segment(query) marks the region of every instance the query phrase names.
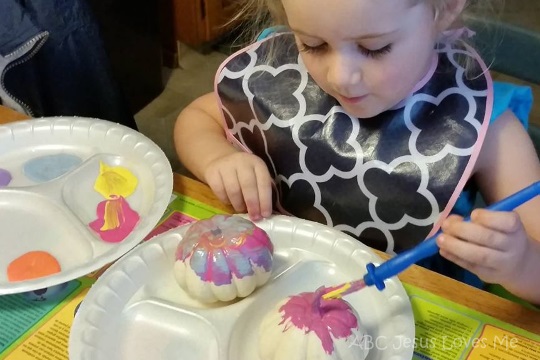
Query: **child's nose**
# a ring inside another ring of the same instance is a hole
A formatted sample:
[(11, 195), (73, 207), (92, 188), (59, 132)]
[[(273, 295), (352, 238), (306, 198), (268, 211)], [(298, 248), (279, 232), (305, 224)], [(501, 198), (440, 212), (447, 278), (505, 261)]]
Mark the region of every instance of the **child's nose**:
[(346, 89), (350, 86), (359, 83), (362, 79), (362, 74), (359, 60), (356, 57), (345, 54), (344, 55), (336, 54), (333, 58), (329, 66), (328, 75), (328, 82), (336, 87), (337, 90)]

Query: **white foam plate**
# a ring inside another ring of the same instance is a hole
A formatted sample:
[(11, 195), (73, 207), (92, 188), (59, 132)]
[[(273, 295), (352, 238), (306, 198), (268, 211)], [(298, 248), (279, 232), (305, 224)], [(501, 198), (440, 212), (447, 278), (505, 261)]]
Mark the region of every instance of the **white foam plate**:
[[(277, 302), (290, 295), (315, 290), (322, 285), (335, 285), (363, 276), (367, 262), (378, 264), (382, 261), (367, 247), (347, 235), (320, 224), (285, 216), (274, 216), (256, 224), (267, 232), (274, 244), (275, 249), (273, 273), (269, 282), (246, 298), (232, 302), (206, 305), (190, 298), (174, 280), (173, 269), (176, 248), (189, 225), (170, 230), (138, 246), (107, 270), (90, 289), (77, 314), (71, 329), (69, 344), (70, 359), (84, 360), (115, 359), (258, 360), (257, 337), (259, 324), (264, 316)], [(371, 287), (345, 297), (359, 314), (360, 320), (374, 344), (368, 355), (369, 360), (399, 360), (412, 358), (415, 331), (413, 314), (408, 296), (397, 277), (386, 281), (387, 288), (381, 292)]]
[[(120, 257), (139, 243), (159, 221), (170, 199), (172, 188), (172, 172), (171, 167), (163, 151), (149, 139), (140, 133), (125, 126), (103, 120), (71, 117), (42, 118), (0, 126), (0, 168), (9, 171), (12, 180), (0, 190), (0, 295), (31, 291), (63, 283), (94, 271)], [(92, 188), (99, 173), (100, 160), (110, 166), (123, 166), (137, 177), (138, 183), (134, 193), (126, 199), (132, 209), (139, 214), (140, 220), (130, 234), (119, 243), (106, 243), (87, 225), (97, 218), (96, 211), (98, 203), (106, 199)], [(27, 251), (47, 251), (57, 259), (61, 266), (61, 272), (41, 278), (17, 282), (8, 282), (6, 269), (9, 263)], [(40, 179), (28, 172), (28, 162), (44, 156), (56, 156), (63, 153), (78, 158), (80, 162), (53, 179)]]

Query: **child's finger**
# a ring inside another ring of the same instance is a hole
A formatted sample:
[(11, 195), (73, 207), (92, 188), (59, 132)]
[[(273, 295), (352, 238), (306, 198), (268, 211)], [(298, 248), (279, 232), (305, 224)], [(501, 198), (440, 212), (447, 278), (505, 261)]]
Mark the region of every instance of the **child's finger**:
[(222, 181), (224, 185), (225, 190), (230, 203), (237, 212), (245, 212), (246, 209), (244, 201), (242, 192), (237, 174), (235, 169), (228, 173), (222, 173), (221, 175)]
[(447, 234), (442, 234), (437, 239), (437, 243), (440, 249), (446, 254), (451, 255), (464, 261), (471, 264), (480, 265), (485, 267), (496, 268), (503, 254), (503, 253), (495, 249), (486, 247), (470, 242), (458, 239)]
[(469, 271), (475, 274), (485, 281), (490, 281), (496, 273), (496, 269), (469, 262), (460, 258), (449, 252), (442, 250), (440, 251), (441, 256), (452, 262)]
[(519, 230), (521, 224), (520, 219), (518, 214), (514, 212), (508, 212), (490, 211), (483, 209), (475, 209), (471, 215), (471, 220), (476, 223), (492, 229), (498, 231), (507, 233), (512, 232)]
[(445, 221), (442, 227), (443, 232), (448, 235), (450, 235), (461, 240), (488, 248), (504, 251), (507, 247), (505, 239), (502, 233), (499, 232), (475, 222), (465, 222), (460, 220), (458, 221)]
[(256, 176), (255, 171), (251, 166), (247, 168), (238, 171), (237, 174), (240, 186), (242, 192), (243, 200), (247, 208), (247, 211), (251, 219), (256, 221), (261, 219), (261, 214), (257, 180)]
[(255, 169), (256, 173), (255, 173), (257, 180), (258, 191), (261, 213), (262, 217), (269, 217), (272, 213), (272, 182), (270, 177), (266, 168), (260, 168), (258, 167)]
[(223, 182), (219, 173), (215, 173), (217, 174), (212, 174), (211, 176), (207, 176), (205, 180), (216, 196), (219, 200), (225, 204), (230, 204)]

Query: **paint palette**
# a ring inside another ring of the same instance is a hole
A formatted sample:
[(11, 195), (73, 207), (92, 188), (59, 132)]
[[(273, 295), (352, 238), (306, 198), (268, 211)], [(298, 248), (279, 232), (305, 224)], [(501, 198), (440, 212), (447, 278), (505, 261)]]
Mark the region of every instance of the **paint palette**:
[[(270, 236), (275, 248), (272, 275), (269, 282), (244, 299), (226, 303), (203, 304), (189, 297), (175, 281), (173, 271), (175, 250), (190, 224), (166, 232), (139, 246), (111, 267), (101, 276), (88, 293), (77, 314), (70, 333), (69, 354), (71, 359), (91, 360), (104, 359), (129, 359), (258, 360), (258, 329), (262, 319), (275, 304), (289, 295), (315, 290), (322, 285), (335, 285), (363, 276), (367, 262), (380, 263), (380, 259), (367, 247), (347, 235), (320, 224), (285, 216), (278, 215), (257, 223)], [(397, 277), (386, 281), (387, 287), (382, 293), (371, 287), (345, 297), (356, 310), (372, 344), (367, 359), (376, 360), (408, 359), (412, 357), (415, 331), (413, 314), (408, 296)]]
[[(172, 192), (172, 169), (163, 151), (147, 137), (125, 126), (102, 120), (71, 117), (37, 119), (0, 126), (0, 257), (0, 295), (31, 291), (60, 284), (92, 272), (117, 259), (137, 245), (156, 225), (166, 208)], [(29, 280), (9, 282), (6, 269), (14, 260), (29, 252), (46, 252), (60, 263), (61, 271), (50, 275)], [(113, 239), (104, 239), (104, 233), (111, 234)]]

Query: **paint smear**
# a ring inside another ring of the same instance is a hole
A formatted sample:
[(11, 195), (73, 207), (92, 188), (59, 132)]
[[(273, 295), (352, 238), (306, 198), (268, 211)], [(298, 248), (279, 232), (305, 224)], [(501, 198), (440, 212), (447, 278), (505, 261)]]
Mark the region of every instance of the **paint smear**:
[(28, 280), (42, 277), (54, 274), (61, 271), (60, 263), (56, 260), (57, 259), (47, 252), (43, 251), (32, 251), (27, 253), (26, 253), (14, 260), (8, 265), (7, 272), (8, 280), (12, 282)]
[(314, 332), (321, 341), (323, 348), (328, 355), (334, 353), (333, 339), (347, 338), (354, 335), (353, 330), (359, 327), (356, 315), (349, 303), (341, 299), (330, 299), (326, 300), (321, 297), (328, 290), (323, 287), (314, 292), (307, 292), (292, 296), (289, 299), (280, 309), (282, 316), (282, 320), (279, 325), (285, 325), (284, 331), (293, 326), (307, 333)]
[(79, 157), (71, 154), (58, 154), (41, 156), (27, 161), (23, 166), (23, 173), (31, 180), (38, 183), (46, 182), (57, 178), (72, 170), (81, 164), (83, 160)]
[(266, 232), (255, 225), (250, 221), (237, 216), (221, 215), (216, 215), (209, 219), (201, 220), (192, 225), (177, 248), (176, 259), (185, 262), (190, 255), (189, 264), (201, 280), (211, 282), (217, 285), (224, 285), (231, 284), (233, 276), (239, 279), (254, 275), (254, 265), (271, 272), (272, 264), (273, 246)]
[(132, 172), (125, 168), (118, 166), (112, 167), (100, 161), (100, 172), (94, 184), (94, 189), (101, 194), (104, 198), (109, 199), (113, 197), (121, 197), (128, 198), (135, 190), (138, 183), (138, 179)]
[(8, 171), (4, 169), (0, 168), (0, 187), (2, 187), (6, 186), (11, 182), (12, 178), (11, 173)]
[(122, 197), (112, 197), (114, 198), (100, 202), (97, 207), (97, 219), (89, 223), (90, 228), (96, 232), (100, 237), (103, 240), (107, 242), (116, 243), (125, 239), (138, 223), (140, 218), (137, 212), (131, 209), (127, 201)]

